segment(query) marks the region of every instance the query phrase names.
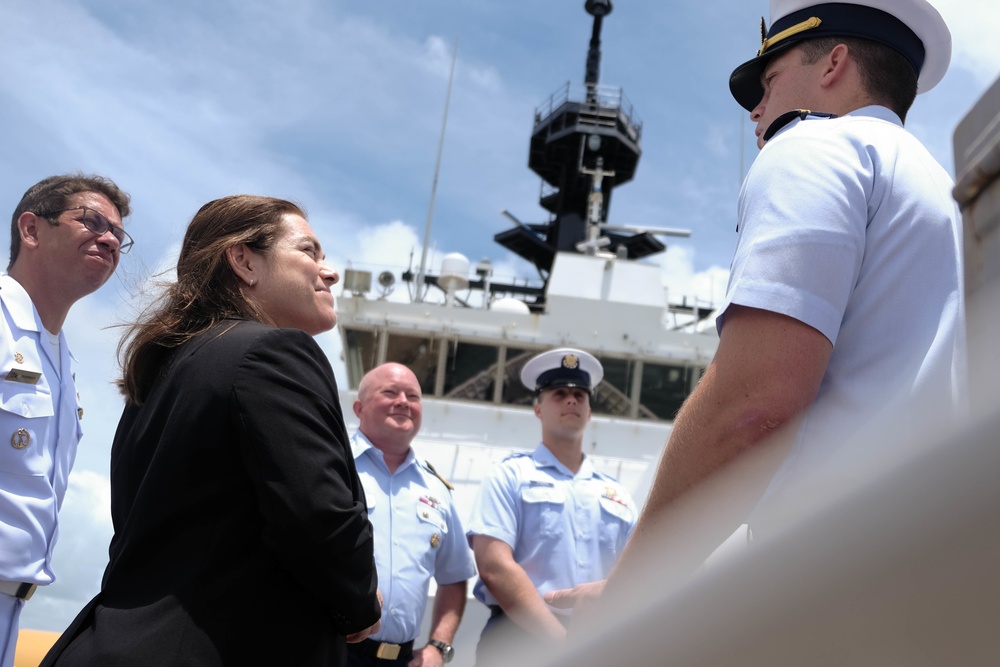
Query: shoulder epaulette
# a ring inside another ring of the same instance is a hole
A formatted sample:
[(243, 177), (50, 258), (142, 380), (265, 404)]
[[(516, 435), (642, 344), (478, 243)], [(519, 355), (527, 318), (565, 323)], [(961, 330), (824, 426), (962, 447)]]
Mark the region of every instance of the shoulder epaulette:
[(424, 463), (425, 467), (437, 478), (442, 482), (449, 491), (454, 491), (455, 487), (442, 476), (438, 473), (434, 467), (429, 461), (425, 460)]
[(769, 140), (780, 130), (797, 118), (801, 120), (805, 120), (810, 117), (831, 119), (837, 117), (837, 114), (819, 112), (803, 109), (797, 109), (785, 113), (779, 116), (772, 122), (764, 133), (762, 138), (765, 142)]

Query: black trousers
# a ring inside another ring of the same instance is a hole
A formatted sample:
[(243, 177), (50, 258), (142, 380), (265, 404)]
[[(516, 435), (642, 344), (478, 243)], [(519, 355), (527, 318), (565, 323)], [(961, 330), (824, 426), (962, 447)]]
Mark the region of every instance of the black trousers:
[[(476, 651), (476, 667), (492, 667), (509, 666), (509, 657), (512, 646), (543, 654), (551, 651), (555, 648), (550, 642), (529, 632), (509, 619), (498, 605), (490, 605), (491, 615), (483, 629)], [(561, 616), (556, 617), (565, 625), (569, 619)]]

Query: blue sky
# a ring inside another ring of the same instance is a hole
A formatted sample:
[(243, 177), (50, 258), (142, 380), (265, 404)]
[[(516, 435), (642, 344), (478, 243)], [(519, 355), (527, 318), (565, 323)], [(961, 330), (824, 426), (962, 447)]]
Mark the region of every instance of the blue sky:
[[(134, 213), (126, 226), (137, 243), (107, 287), (76, 305), (65, 328), (79, 365), (85, 435), (67, 503), (56, 564), (59, 583), (34, 598), (24, 614), (24, 626), (60, 630), (98, 587), (111, 531), (107, 516), (108, 452), (122, 404), (113, 386), (118, 332), (109, 326), (134, 317), (154, 274), (172, 266), (186, 223), (201, 204), (216, 197), (243, 192), (278, 196), (302, 202), (335, 267), (402, 268), (420, 253), (453, 47), (458, 54), (431, 238), (435, 258), (448, 251), (492, 259), (499, 277), (533, 277), (533, 269), (492, 243), (492, 236), (510, 225), (498, 212), (505, 208), (526, 222), (540, 221), (539, 180), (525, 165), (534, 109), (566, 82), (581, 83), (591, 23), (581, 0), (391, 0), (363, 3), (338, 0), (117, 2), (106, 0), (6, 0), (0, 10), (0, 138), (0, 203), (10, 213), (26, 188), (49, 174), (80, 170), (110, 176), (133, 196)], [(622, 86), (643, 122), (643, 153), (635, 180), (615, 191), (610, 222), (690, 228), (691, 239), (671, 239), (669, 251), (655, 259), (673, 296), (720, 297), (734, 244), (736, 200), (742, 175), (756, 154), (752, 125), (727, 92), (728, 73), (759, 48), (759, 19), (769, 11), (765, 0), (686, 1), (618, 0), (604, 25), (601, 83)], [(955, 36), (952, 68), (937, 89), (919, 98), (906, 124), (952, 172), (951, 132), (959, 120), (1000, 72), (1000, 7), (992, 0), (935, 0)], [(339, 352), (335, 333), (319, 339), (334, 358)]]

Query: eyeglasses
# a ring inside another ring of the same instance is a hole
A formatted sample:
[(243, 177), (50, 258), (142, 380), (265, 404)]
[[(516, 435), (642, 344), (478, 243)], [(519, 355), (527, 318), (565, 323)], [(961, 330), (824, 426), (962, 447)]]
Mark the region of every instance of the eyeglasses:
[(59, 214), (69, 211), (82, 210), (84, 214), (77, 221), (82, 223), (89, 231), (100, 236), (104, 234), (110, 230), (113, 235), (119, 242), (119, 252), (123, 254), (128, 253), (133, 244), (133, 240), (123, 228), (115, 225), (99, 212), (85, 206), (80, 206), (37, 215), (45, 218), (55, 226), (60, 224), (57, 218)]

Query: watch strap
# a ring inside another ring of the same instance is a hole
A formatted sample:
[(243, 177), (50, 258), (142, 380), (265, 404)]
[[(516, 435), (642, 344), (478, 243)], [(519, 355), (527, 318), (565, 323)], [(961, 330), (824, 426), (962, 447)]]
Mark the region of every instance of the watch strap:
[(450, 661), (453, 656), (453, 647), (450, 645), (442, 641), (434, 639), (430, 639), (427, 643), (440, 651), (446, 663)]

